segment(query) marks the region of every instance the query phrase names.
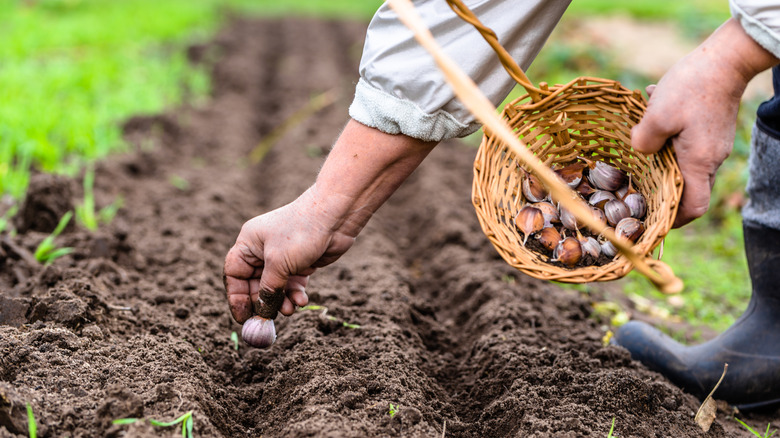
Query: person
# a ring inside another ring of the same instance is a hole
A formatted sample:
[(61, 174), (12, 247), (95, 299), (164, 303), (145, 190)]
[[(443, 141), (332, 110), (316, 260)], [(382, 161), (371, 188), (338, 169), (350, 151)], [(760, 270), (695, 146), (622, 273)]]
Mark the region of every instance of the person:
[[(246, 221), (225, 259), (224, 277), (228, 303), (234, 319), (241, 323), (251, 317), (260, 292), (284, 295), (280, 312), (287, 316), (308, 302), (305, 290), (310, 275), (344, 255), (374, 213), (405, 180), (440, 141), (474, 133), (480, 126), (454, 95), (428, 53), (423, 50), (387, 5), (382, 5), (369, 24), (354, 99), (349, 112), (351, 118), (336, 141), (312, 186), (289, 204)], [(780, 14), (772, 10), (770, 1), (732, 0), (733, 16), (702, 44), (678, 63), (653, 87), (647, 87), (651, 98), (645, 116), (632, 132), (633, 147), (650, 154), (671, 140), (686, 184), (675, 224), (680, 227), (706, 212), (716, 170), (728, 155), (733, 142), (740, 97), (749, 79), (776, 64), (780, 55)], [(750, 201), (745, 212), (745, 237), (753, 284), (753, 298), (745, 316), (722, 336), (700, 347), (683, 347), (651, 327), (633, 321), (617, 332), (615, 339), (636, 358), (699, 397), (702, 389), (714, 386), (714, 368), (722, 368), (721, 359), (730, 360), (730, 371), (716, 396), (736, 404), (768, 403), (780, 398), (780, 336), (780, 293), (773, 297), (774, 277), (774, 254), (780, 255), (770, 244), (780, 240), (780, 202), (774, 196), (771, 162), (780, 162), (780, 138), (757, 123), (751, 165)], [(443, 0), (418, 0), (414, 5), (441, 45), (497, 106), (515, 85), (480, 34), (454, 14)], [(530, 65), (570, 2), (534, 0), (521, 3), (477, 0), (467, 3), (477, 16), (500, 36), (502, 44), (525, 70)], [(770, 104), (760, 119), (780, 132), (780, 106)]]

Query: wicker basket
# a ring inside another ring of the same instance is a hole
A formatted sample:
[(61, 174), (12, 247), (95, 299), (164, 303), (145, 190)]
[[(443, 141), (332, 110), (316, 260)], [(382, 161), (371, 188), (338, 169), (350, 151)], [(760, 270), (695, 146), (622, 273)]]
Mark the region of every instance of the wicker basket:
[[(482, 24), (459, 0), (446, 0), (457, 14), (476, 27), (493, 48), (512, 77), (528, 92), (506, 106), (501, 115), (529, 151), (548, 168), (557, 163), (568, 163), (581, 156), (611, 164), (630, 174), (635, 187), (647, 200), (648, 208), (644, 223), (646, 230), (631, 250), (663, 276), (674, 278), (668, 266), (651, 259), (652, 253), (671, 228), (682, 193), (683, 181), (671, 147), (666, 147), (656, 154), (646, 155), (634, 151), (630, 145), (630, 130), (640, 120), (646, 108), (646, 102), (641, 92), (628, 90), (617, 81), (586, 77), (578, 78), (564, 85), (534, 87), (520, 68), (498, 42), (496, 35)], [(611, 263), (600, 266), (567, 268), (550, 264), (547, 257), (526, 248), (513, 220), (526, 201), (520, 188), (522, 169), (534, 172), (505, 142), (486, 129), (474, 164), (473, 203), (483, 231), (507, 263), (534, 278), (574, 283), (614, 280), (623, 277), (641, 262), (635, 256), (633, 264), (622, 250)], [(579, 220), (584, 222), (582, 216), (571, 210)]]

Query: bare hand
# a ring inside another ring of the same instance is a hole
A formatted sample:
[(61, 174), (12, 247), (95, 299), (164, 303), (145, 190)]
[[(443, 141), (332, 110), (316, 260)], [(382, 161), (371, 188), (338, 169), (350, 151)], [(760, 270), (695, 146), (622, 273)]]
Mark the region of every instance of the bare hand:
[(656, 86), (647, 87), (650, 98), (647, 110), (641, 122), (632, 129), (632, 146), (642, 153), (656, 153), (668, 140), (673, 145), (684, 180), (684, 189), (674, 227), (680, 227), (701, 216), (707, 211), (717, 170), (730, 153), (734, 140), (740, 99), (748, 81), (757, 73), (771, 66), (774, 58), (747, 36), (736, 21), (729, 20), (705, 42), (671, 68)]
[(305, 290), (309, 276), (318, 268), (334, 262), (349, 249), (355, 238), (335, 231), (336, 218), (330, 217), (320, 208), (316, 195), (316, 190), (312, 188), (305, 192), (295, 201), (283, 207), (252, 219), (245, 223), (234, 245), (227, 254), (224, 267), (224, 278), (230, 310), (235, 320), (241, 324), (253, 315), (253, 303), (257, 302), (260, 290), (285, 294), (280, 311), (284, 315), (291, 315), (297, 306), (304, 306), (309, 302)]

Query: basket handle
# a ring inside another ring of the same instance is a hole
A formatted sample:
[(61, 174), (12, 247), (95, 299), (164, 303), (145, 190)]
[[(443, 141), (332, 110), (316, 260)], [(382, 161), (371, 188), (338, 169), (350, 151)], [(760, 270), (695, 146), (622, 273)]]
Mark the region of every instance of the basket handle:
[(533, 84), (514, 59), (504, 47), (499, 42), (496, 33), (491, 29), (484, 25), (468, 7), (460, 0), (446, 0), (448, 4), (454, 12), (464, 20), (474, 26), (496, 53), (502, 65), (513, 79), (522, 86), (524, 87), (533, 101), (537, 102), (541, 100), (541, 90), (533, 85)]
[(665, 263), (650, 258), (646, 258), (634, 251), (631, 243), (618, 237), (602, 223), (596, 220), (585, 203), (549, 168), (533, 155), (505, 122), (496, 114), (494, 106), (484, 95), (476, 85), (440, 47), (415, 10), (410, 0), (387, 0), (390, 7), (394, 9), (403, 23), (412, 30), (416, 39), (433, 57), (457, 96), (468, 109), (487, 127), (506, 144), (511, 151), (545, 184), (551, 194), (582, 223), (595, 232), (600, 232), (609, 240), (629, 259), (637, 270), (643, 274), (660, 290), (665, 293), (676, 293), (682, 291), (683, 283)]

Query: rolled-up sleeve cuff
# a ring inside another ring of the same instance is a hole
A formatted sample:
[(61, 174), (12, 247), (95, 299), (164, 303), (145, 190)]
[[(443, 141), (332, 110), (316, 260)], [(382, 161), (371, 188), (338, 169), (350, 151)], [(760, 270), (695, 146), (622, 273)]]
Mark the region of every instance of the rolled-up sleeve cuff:
[(761, 18), (769, 18), (765, 10), (759, 9), (752, 11), (754, 15), (743, 9), (736, 1), (732, 0), (730, 2), (731, 15), (739, 22), (746, 33), (765, 49), (770, 52), (776, 57), (780, 58), (780, 36), (777, 31), (762, 21)]
[(412, 102), (394, 96), (372, 86), (361, 78), (356, 86), (355, 97), (349, 109), (350, 117), (363, 124), (389, 134), (402, 134), (425, 141), (441, 141), (452, 138), (465, 136), (478, 130), (482, 126), (477, 123), (466, 125), (460, 122), (448, 112), (440, 110), (432, 114), (426, 113)]

